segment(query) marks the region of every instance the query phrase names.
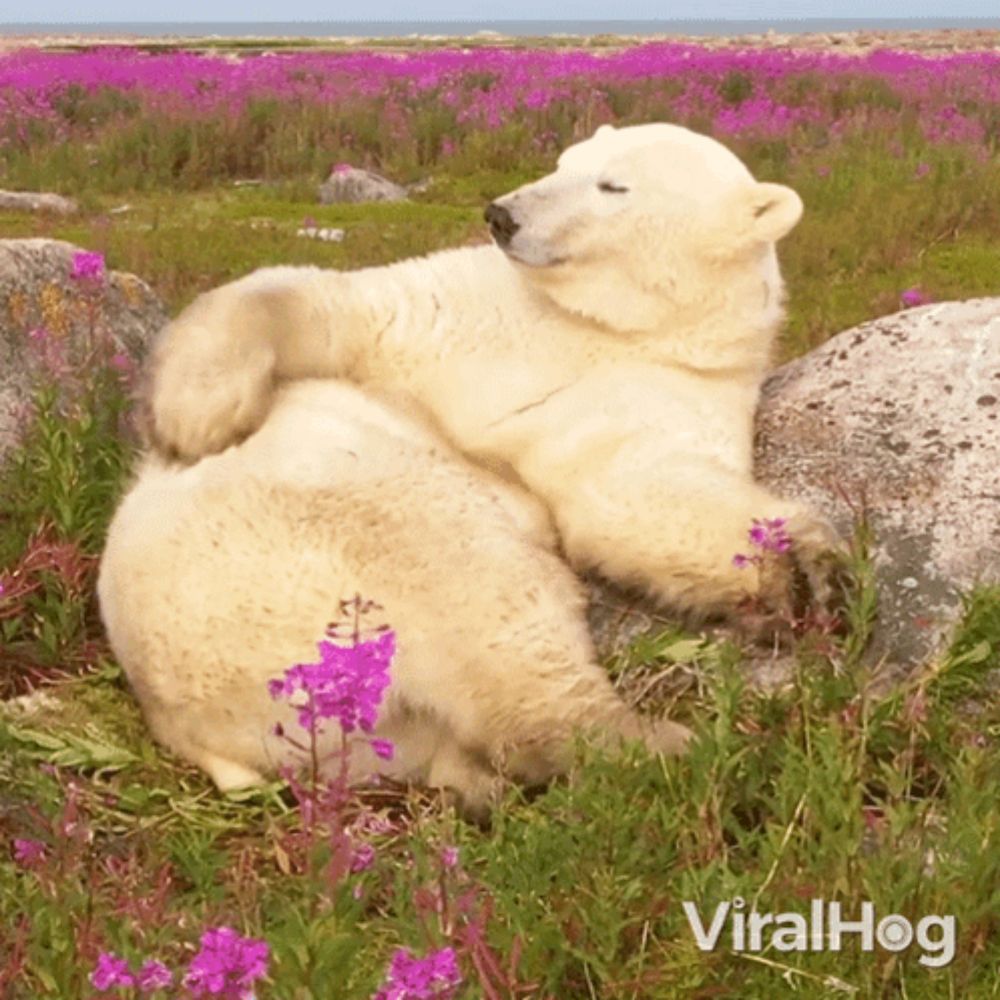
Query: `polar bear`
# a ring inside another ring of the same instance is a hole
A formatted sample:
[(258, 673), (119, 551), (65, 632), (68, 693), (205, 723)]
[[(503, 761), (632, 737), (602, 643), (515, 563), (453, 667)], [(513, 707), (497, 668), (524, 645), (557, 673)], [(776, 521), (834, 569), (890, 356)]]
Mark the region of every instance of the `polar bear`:
[[(756, 181), (743, 163), (719, 142), (672, 124), (650, 124), (618, 129), (608, 126), (563, 152), (554, 173), (498, 199), (485, 212), (495, 242), (348, 273), (300, 266), (266, 268), (201, 296), (168, 327), (154, 350), (148, 416), (151, 437), (164, 452), (192, 460), (221, 449), (260, 426), (281, 383), (308, 377), (331, 377), (407, 396), (451, 445), (470, 460), (524, 487), (549, 510), (570, 565), (643, 590), (671, 608), (701, 615), (731, 612), (749, 598), (774, 609), (787, 608), (805, 573), (819, 599), (829, 598), (831, 563), (840, 543), (826, 521), (803, 505), (778, 497), (753, 481), (752, 418), (783, 311), (783, 289), (774, 246), (800, 219), (802, 201), (788, 186)], [(784, 571), (758, 575), (733, 566), (753, 518), (786, 518), (795, 549)]]
[(296, 662), (315, 662), (317, 644), (342, 599), (358, 594), (377, 599), (397, 636), (397, 653), (375, 735), (396, 744), (391, 763), (374, 755), (366, 739), (355, 740), (350, 761), (356, 777), (376, 772), (451, 790), (469, 815), (485, 813), (506, 777), (536, 784), (565, 769), (576, 730), (589, 731), (613, 750), (623, 740), (643, 740), (652, 751), (679, 752), (688, 733), (680, 724), (642, 719), (622, 701), (594, 657), (577, 579), (555, 552), (551, 524), (542, 506), (520, 490), (466, 463), (418, 420), (387, 398), (332, 380), (302, 380), (278, 389), (262, 428), (239, 445), (188, 466), (149, 454), (112, 521), (100, 567), (98, 593), (107, 633), (157, 739), (204, 770), (225, 790), (253, 784), (301, 756), (273, 728), (297, 731), (294, 709), (271, 699), (266, 684)]

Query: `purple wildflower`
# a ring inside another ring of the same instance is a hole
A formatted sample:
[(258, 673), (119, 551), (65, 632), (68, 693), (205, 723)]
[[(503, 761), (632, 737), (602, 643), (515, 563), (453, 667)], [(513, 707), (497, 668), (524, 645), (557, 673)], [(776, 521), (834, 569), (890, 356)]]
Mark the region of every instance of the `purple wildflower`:
[(354, 169), (351, 164), (344, 162), (340, 162), (333, 166), (332, 172), (337, 175), (341, 175), (349, 173)]
[(192, 961), (184, 978), (184, 985), (194, 996), (217, 995), (247, 1000), (253, 997), (252, 984), (266, 975), (269, 958), (269, 946), (265, 941), (242, 937), (233, 929), (222, 926), (203, 932), (201, 939), (201, 948)]
[(149, 960), (143, 964), (136, 976), (135, 982), (137, 987), (143, 992), (150, 992), (160, 989), (164, 989), (172, 985), (173, 979), (173, 974), (163, 963), (156, 960)]
[(752, 565), (761, 566), (767, 553), (779, 555), (785, 553), (791, 548), (792, 540), (786, 531), (787, 518), (761, 519), (753, 518), (748, 537), (751, 545), (759, 551), (752, 554), (736, 553), (732, 558), (732, 566), (742, 569)]
[(463, 980), (458, 969), (454, 950), (449, 947), (432, 953), (421, 959), (417, 958), (407, 949), (399, 949), (394, 953), (384, 984), (370, 1000), (450, 1000)]
[(752, 526), (748, 534), (751, 544), (764, 552), (785, 553), (791, 548), (791, 540), (785, 529), (787, 522), (785, 518), (765, 519), (756, 519), (752, 520)]
[(925, 162), (921, 162), (916, 166), (914, 177), (920, 179), (928, 175), (931, 171), (931, 166)]
[(901, 304), (906, 308), (910, 308), (926, 304), (933, 302), (932, 298), (918, 287), (914, 286), (903, 291), (900, 296)]
[[(319, 643), (320, 662), (295, 665), (286, 671), (283, 678), (271, 680), (267, 685), (272, 698), (286, 697), (298, 710), (298, 723), (308, 731), (318, 733), (321, 719), (336, 718), (345, 734), (359, 728), (368, 734), (373, 732), (383, 694), (390, 682), (389, 669), (395, 650), (395, 634), (389, 630), (376, 639), (359, 642), (351, 647), (340, 646), (325, 640)], [(381, 745), (374, 750), (382, 757), (386, 751), (387, 741), (375, 741)]]
[(102, 253), (81, 251), (73, 254), (70, 277), (75, 280), (97, 284), (103, 282), (105, 275), (105, 259)]
[(129, 970), (128, 961), (110, 952), (101, 952), (96, 966), (89, 977), (92, 986), (101, 992), (123, 987), (128, 988), (135, 986), (135, 980)]
[(354, 850), (352, 855), (350, 868), (352, 873), (359, 873), (364, 871), (371, 867), (376, 855), (376, 851), (371, 844), (363, 843)]
[(456, 867), (458, 863), (459, 855), (458, 847), (444, 847), (441, 852), (441, 863), (445, 869), (452, 869)]
[(392, 760), (394, 755), (394, 745), (391, 741), (383, 739), (371, 739), (370, 744), (371, 748), (376, 755), (382, 759), (387, 760)]
[[(13, 855), (15, 863), (24, 868), (32, 868), (44, 859), (46, 852), (45, 845), (36, 840), (15, 838), (13, 842), (14, 848)], [(0, 595), (4, 589), (0, 583)]]

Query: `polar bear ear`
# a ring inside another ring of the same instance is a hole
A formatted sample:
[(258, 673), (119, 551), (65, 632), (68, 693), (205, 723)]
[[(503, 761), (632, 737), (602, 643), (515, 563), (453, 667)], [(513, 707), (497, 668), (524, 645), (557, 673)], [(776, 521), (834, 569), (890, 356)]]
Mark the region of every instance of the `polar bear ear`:
[(789, 187), (774, 183), (761, 182), (754, 185), (745, 199), (741, 210), (743, 217), (740, 221), (740, 229), (754, 242), (773, 243), (785, 236), (798, 222), (803, 212), (803, 204), (798, 194)]
[(615, 132), (615, 128), (609, 124), (603, 124), (598, 128), (594, 134), (594, 138), (608, 135)]

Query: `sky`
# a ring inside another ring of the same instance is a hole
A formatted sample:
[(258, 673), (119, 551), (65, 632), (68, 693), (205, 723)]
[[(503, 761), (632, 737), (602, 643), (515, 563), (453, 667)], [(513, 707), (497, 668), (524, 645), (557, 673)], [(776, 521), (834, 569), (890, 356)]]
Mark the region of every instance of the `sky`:
[(1000, 17), (1000, 4), (995, 0), (808, 0), (585, 0), (493, 0), (487, 4), (469, 0), (365, 0), (360, 4), (343, 0), (138, 0), (31, 0), (0, 0), (0, 23), (32, 22), (187, 21), (372, 21), (548, 19), (557, 20), (747, 19), (832, 18)]

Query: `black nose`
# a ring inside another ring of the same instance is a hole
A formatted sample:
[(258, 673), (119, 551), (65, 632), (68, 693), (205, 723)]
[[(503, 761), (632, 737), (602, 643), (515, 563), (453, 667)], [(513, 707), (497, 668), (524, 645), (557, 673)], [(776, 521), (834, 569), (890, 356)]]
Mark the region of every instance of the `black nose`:
[(484, 217), (497, 244), (501, 247), (507, 247), (513, 237), (520, 227), (513, 219), (509, 210), (495, 203), (491, 203), (485, 210)]

